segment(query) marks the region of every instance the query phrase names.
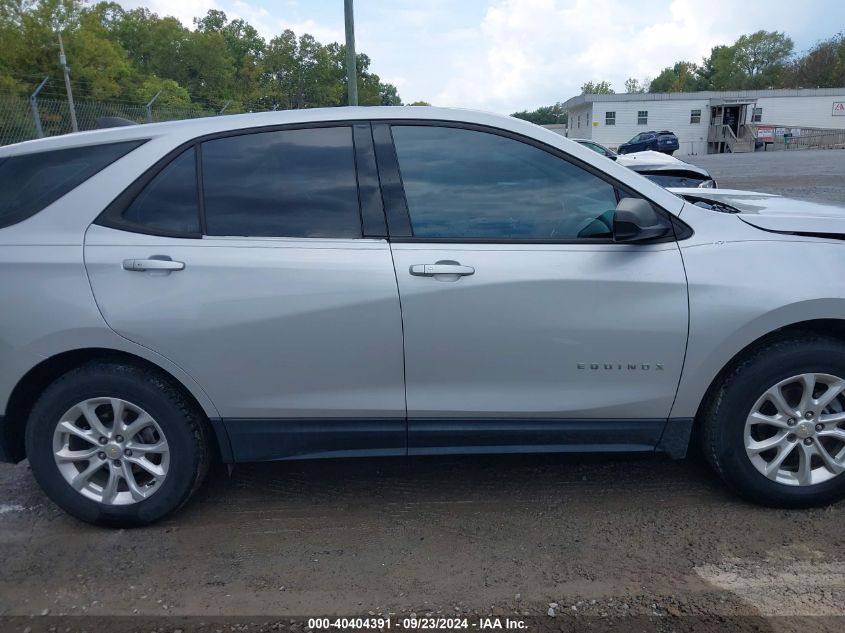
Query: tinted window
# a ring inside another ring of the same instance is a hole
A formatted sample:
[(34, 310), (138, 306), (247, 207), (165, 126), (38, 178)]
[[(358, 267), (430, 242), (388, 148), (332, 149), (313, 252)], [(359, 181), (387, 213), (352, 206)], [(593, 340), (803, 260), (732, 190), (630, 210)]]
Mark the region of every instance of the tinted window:
[(204, 201), (208, 235), (356, 238), (361, 236), (361, 228), (351, 127), (332, 127), (258, 133), (223, 138), (204, 142), (202, 148)]
[[(582, 237), (609, 236), (610, 225), (602, 222), (614, 210), (617, 203), (614, 187), (591, 173), (543, 150), (519, 141), (488, 133), (456, 128), (424, 126), (397, 126), (392, 128), (403, 183), (415, 236), (433, 238), (494, 238), (567, 240)], [(603, 223), (602, 230), (596, 231), (596, 220)]]
[(9, 226), (32, 216), (144, 142), (135, 141), (49, 151), (0, 159), (0, 227)]
[(149, 182), (122, 214), (125, 221), (152, 229), (175, 232), (200, 233), (199, 221), (195, 150), (191, 147), (172, 161)]
[(607, 150), (603, 147), (599, 145), (590, 143), (588, 146), (589, 148), (603, 156), (608, 156), (609, 154)]

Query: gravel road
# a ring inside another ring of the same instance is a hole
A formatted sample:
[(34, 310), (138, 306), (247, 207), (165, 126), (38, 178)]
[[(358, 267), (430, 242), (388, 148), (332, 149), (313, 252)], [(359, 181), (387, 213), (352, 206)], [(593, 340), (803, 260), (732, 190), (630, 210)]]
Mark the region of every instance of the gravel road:
[(719, 154), (676, 157), (707, 169), (716, 179), (720, 187), (760, 191), (801, 199), (845, 205), (845, 150), (801, 150), (797, 151), (779, 151), (733, 154)]
[[(151, 528), (115, 532), (80, 524), (57, 510), (38, 489), (26, 464), (0, 466), (0, 629), (23, 630), (47, 623), (58, 631), (124, 630), (109, 619), (73, 620), (64, 616), (135, 615), (145, 631), (187, 628), (177, 616), (232, 616), (231, 623), (212, 630), (238, 630), (238, 619), (375, 613), (535, 615), (555, 630), (568, 630), (561, 623), (622, 622), (620, 630), (633, 630), (631, 616), (643, 616), (644, 630), (667, 630), (653, 624), (663, 616), (688, 616), (672, 625), (715, 617), (732, 630), (779, 631), (845, 630), (845, 503), (809, 511), (783, 511), (752, 506), (732, 496), (697, 458), (674, 462), (663, 457), (488, 456), (460, 458), (385, 459), (239, 465), (231, 476), (220, 469), (181, 513)], [(694, 161), (712, 170), (723, 186), (739, 186), (821, 200), (845, 200), (845, 152), (806, 152), (693, 157)]]

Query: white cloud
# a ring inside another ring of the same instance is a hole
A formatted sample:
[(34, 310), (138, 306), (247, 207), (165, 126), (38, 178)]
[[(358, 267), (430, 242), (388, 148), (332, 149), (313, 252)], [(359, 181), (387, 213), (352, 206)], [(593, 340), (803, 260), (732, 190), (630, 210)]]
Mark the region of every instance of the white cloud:
[(686, 59), (698, 62), (720, 38), (712, 31), (718, 20), (708, 17), (724, 15), (720, 5), (728, 0), (712, 0), (705, 13), (690, 0), (673, 0), (664, 11), (647, 10), (665, 2), (621, 3), (610, 0), (501, 0), (490, 5), (480, 26), (475, 52), (469, 60), (464, 56), (452, 63), (461, 71), (447, 81), (435, 99), (439, 103), (491, 108), (506, 111), (564, 99), (576, 93), (583, 82), (590, 80), (609, 80), (619, 90), (627, 77), (655, 76), (662, 68), (677, 60)]
[(269, 39), (278, 34), (275, 22), (270, 13), (265, 7), (240, 0), (234, 0), (231, 5), (231, 9), (226, 11), (228, 20), (238, 19), (242, 19), (254, 27), (263, 38)]
[(222, 8), (213, 0), (120, 0), (119, 4), (128, 9), (139, 7), (145, 7), (162, 17), (169, 16), (175, 17), (181, 21), (183, 25), (193, 29), (193, 18), (204, 16), (208, 10)]
[(341, 43), (345, 42), (344, 31), (340, 29), (321, 24), (312, 19), (307, 19), (300, 22), (293, 22), (279, 21), (280, 30), (288, 29), (292, 30), (298, 36), (308, 33), (321, 43), (326, 44), (333, 42), (337, 42)]
[[(471, 45), (464, 47), (449, 59), (445, 80), (433, 100), (439, 104), (487, 108), (505, 112), (551, 103), (577, 94), (582, 83), (589, 80), (608, 80), (620, 91), (627, 77), (654, 77), (664, 68), (681, 59), (700, 63), (714, 45), (733, 42), (739, 35), (763, 28), (770, 30), (806, 29), (810, 20), (820, 37), (832, 35), (835, 28), (825, 28), (819, 14), (833, 18), (842, 13), (842, 5), (810, 0), (807, 4), (826, 5), (824, 13), (807, 8), (797, 15), (793, 4), (780, 0), (759, 3), (747, 2), (740, 10), (733, 0), (711, 0), (706, 6), (695, 0), (639, 0), (633, 3), (614, 0), (491, 0), (479, 28), (472, 34), (464, 32)], [(754, 11), (751, 4), (759, 4), (760, 11)]]

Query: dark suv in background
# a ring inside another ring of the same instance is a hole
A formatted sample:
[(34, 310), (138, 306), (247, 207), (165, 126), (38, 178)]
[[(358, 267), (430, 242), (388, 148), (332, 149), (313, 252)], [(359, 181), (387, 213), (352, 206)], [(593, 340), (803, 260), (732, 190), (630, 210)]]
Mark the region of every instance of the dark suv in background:
[(657, 151), (671, 155), (680, 148), (677, 136), (672, 132), (663, 130), (658, 132), (651, 131), (638, 134), (629, 141), (620, 145), (618, 149), (618, 154), (624, 154), (650, 150)]

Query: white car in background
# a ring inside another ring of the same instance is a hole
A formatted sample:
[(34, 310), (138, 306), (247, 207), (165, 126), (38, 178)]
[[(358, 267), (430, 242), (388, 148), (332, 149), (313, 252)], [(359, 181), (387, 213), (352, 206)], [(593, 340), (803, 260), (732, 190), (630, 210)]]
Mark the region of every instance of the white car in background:
[(705, 169), (680, 160), (668, 154), (651, 150), (621, 155), (616, 153), (600, 144), (588, 139), (571, 139), (582, 145), (616, 162), (637, 172), (660, 185), (667, 188), (717, 188), (716, 180)]

